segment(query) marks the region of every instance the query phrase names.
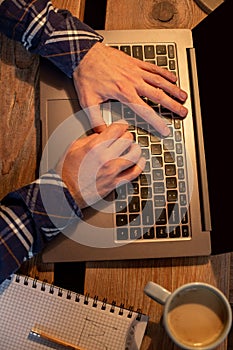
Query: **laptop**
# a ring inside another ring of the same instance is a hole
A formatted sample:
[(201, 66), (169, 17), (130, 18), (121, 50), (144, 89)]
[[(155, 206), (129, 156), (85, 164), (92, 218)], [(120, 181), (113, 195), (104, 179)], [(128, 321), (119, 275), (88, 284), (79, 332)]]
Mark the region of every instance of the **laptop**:
[[(164, 139), (129, 108), (116, 101), (109, 101), (103, 104), (102, 109), (103, 117), (108, 124), (122, 118), (128, 120), (130, 130), (141, 147), (146, 160), (146, 167), (142, 174), (132, 182), (119, 187), (108, 196), (94, 205), (83, 210), (83, 219), (66, 229), (44, 249), (42, 256), (44, 262), (61, 262), (140, 259), (192, 256), (207, 256), (232, 251), (233, 247), (230, 241), (230, 226), (231, 208), (229, 202), (232, 192), (231, 186), (230, 155), (232, 132), (232, 120), (229, 103), (230, 99), (230, 91), (227, 87), (232, 80), (232, 71), (226, 54), (228, 49), (231, 18), (233, 2), (225, 1), (192, 30), (186, 29), (161, 29), (97, 31), (103, 35), (106, 44), (133, 56), (165, 67), (178, 76), (177, 84), (188, 92), (189, 97), (185, 104), (189, 110), (188, 116), (182, 120), (161, 106), (145, 99), (167, 123), (170, 129), (170, 135)], [(42, 60), (41, 65), (40, 90), (43, 153), (41, 164), (42, 173), (54, 166), (63, 150), (75, 139), (92, 133), (88, 118), (79, 105), (72, 81), (65, 76), (47, 61)]]

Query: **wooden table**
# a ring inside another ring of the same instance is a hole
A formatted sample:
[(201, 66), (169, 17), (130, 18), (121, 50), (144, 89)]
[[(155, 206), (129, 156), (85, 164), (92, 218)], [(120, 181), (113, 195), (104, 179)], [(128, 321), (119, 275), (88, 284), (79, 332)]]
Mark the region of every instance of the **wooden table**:
[[(173, 290), (181, 284), (192, 281), (202, 281), (210, 283), (218, 287), (229, 297), (229, 290), (231, 253), (218, 256), (149, 260), (106, 262), (86, 262), (85, 289), (92, 296), (97, 295), (101, 299), (107, 296), (110, 303), (114, 299), (117, 304), (124, 303), (125, 307), (133, 305), (149, 315), (150, 319), (148, 330), (143, 342), (142, 350), (165, 350), (178, 349), (167, 337), (161, 324), (162, 307), (151, 300), (143, 294), (143, 288), (148, 281), (153, 280), (167, 288)], [(0, 198), (8, 192), (33, 180), (36, 176), (39, 145), (37, 135), (37, 130), (39, 117), (38, 108), (38, 58), (28, 53), (20, 46), (1, 36), (0, 57), (0, 86), (1, 90), (0, 99), (1, 136), (0, 141)], [(172, 0), (168, 1), (158, 0), (107, 0), (106, 29), (174, 28), (172, 27), (193, 28), (206, 14), (202, 12), (193, 0)], [(53, 265), (44, 265), (37, 261), (31, 261), (29, 274), (38, 275), (42, 278), (46, 277), (49, 281), (53, 281)], [(83, 2), (57, 0), (53, 3), (59, 7), (66, 7), (78, 16), (83, 13)], [(227, 340), (217, 348), (222, 350), (227, 348)]]

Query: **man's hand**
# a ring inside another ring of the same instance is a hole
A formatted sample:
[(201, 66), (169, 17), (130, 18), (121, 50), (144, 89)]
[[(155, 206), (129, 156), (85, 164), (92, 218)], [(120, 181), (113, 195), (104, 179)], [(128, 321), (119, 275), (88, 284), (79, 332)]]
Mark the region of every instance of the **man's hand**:
[[(182, 117), (186, 116), (188, 111), (182, 104), (187, 99), (187, 94), (174, 84), (177, 79), (174, 74), (153, 64), (149, 63), (133, 58), (118, 50), (107, 46), (102, 43), (96, 43), (85, 56), (76, 69), (73, 74), (74, 83), (79, 99), (81, 107), (87, 109), (88, 114), (92, 128), (97, 132), (103, 131), (106, 127), (101, 115), (100, 104), (110, 99), (118, 100), (122, 103), (127, 105), (154, 127), (158, 132), (164, 136), (169, 135), (169, 130), (162, 118), (149, 106), (142, 100), (142, 96), (146, 97), (156, 103), (159, 103)], [(87, 107), (91, 107), (89, 113)]]
[(131, 181), (135, 178), (140, 175), (145, 165), (145, 160), (141, 155), (141, 149), (139, 145), (134, 143), (131, 133), (127, 131), (128, 125), (125, 121), (120, 121), (112, 124), (99, 134), (96, 133), (86, 137), (81, 138), (74, 142), (68, 149), (64, 157), (59, 163), (56, 170), (61, 176), (80, 208), (90, 206), (108, 194), (119, 185), (125, 182)]

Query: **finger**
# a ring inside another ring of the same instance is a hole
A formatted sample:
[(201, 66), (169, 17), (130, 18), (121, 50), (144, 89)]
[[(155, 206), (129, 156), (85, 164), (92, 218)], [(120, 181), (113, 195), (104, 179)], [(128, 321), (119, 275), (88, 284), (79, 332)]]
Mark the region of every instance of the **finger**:
[(160, 76), (151, 74), (151, 73), (146, 72), (143, 74), (143, 78), (145, 82), (149, 84), (153, 87), (161, 88), (162, 89), (171, 95), (177, 98), (182, 101), (185, 101), (187, 98), (187, 94), (184, 90), (180, 89), (177, 85), (173, 84), (166, 79)]
[(148, 123), (163, 136), (168, 136), (170, 132), (170, 130), (167, 125), (164, 119), (157, 113), (147, 104), (137, 95), (134, 99), (137, 103), (125, 103), (125, 104)]
[(141, 157), (138, 161), (137, 164), (128, 168), (119, 174), (118, 175), (116, 179), (116, 187), (120, 186), (125, 183), (128, 182), (132, 181), (136, 178), (141, 174), (145, 167), (146, 162), (145, 158)]
[(83, 137), (79, 138), (72, 142), (68, 148), (70, 150), (74, 150), (74, 151), (79, 148), (80, 148), (85, 145), (94, 141), (98, 135), (97, 133), (93, 133), (93, 134)]
[(146, 96), (151, 100), (162, 105), (166, 108), (177, 114), (182, 117), (184, 117), (188, 114), (188, 109), (180, 103), (165, 93), (162, 89), (158, 88), (155, 88), (147, 84), (143, 86), (140, 90), (139, 94), (143, 96)]
[(164, 68), (163, 68), (151, 63), (139, 60), (138, 65), (138, 66), (144, 70), (150, 72), (154, 74), (158, 74), (166, 79), (167, 79), (173, 83), (177, 81), (177, 78), (175, 74), (168, 70)]
[(132, 144), (134, 141), (133, 135), (128, 131), (126, 131), (122, 136), (112, 141), (115, 141), (108, 145), (109, 146), (107, 151), (108, 153), (108, 158), (111, 159), (117, 158), (123, 154), (127, 154), (132, 146)]
[(141, 158), (141, 149), (139, 145), (137, 144), (132, 144), (129, 149), (127, 153), (122, 156), (118, 157), (114, 157), (112, 154), (112, 156), (109, 160), (105, 162), (105, 167), (109, 169), (111, 169), (111, 174), (114, 174), (114, 178), (121, 173), (127, 169), (133, 166), (138, 163), (140, 158)]
[[(135, 144), (129, 143), (133, 141), (120, 139), (118, 141), (113, 144), (109, 150), (109, 156), (111, 160), (112, 158), (112, 164), (110, 164), (111, 166), (115, 168), (115, 172), (118, 173), (135, 164), (136, 164), (141, 156), (141, 148), (138, 144), (134, 143)], [(125, 151), (126, 151), (122, 156), (121, 154)], [(120, 154), (120, 149), (122, 149), (121, 153)], [(118, 156), (121, 155), (120, 157)]]
[(102, 132), (103, 131), (107, 128), (107, 126), (103, 119), (101, 109), (99, 104), (95, 105), (89, 106), (88, 107), (84, 109), (89, 119), (89, 121), (93, 130), (98, 133)]
[(104, 129), (104, 131), (99, 134), (95, 141), (96, 143), (101, 145), (102, 144), (104, 148), (107, 148), (108, 147), (124, 134), (127, 130), (128, 128), (128, 124), (125, 120), (121, 119), (123, 120), (117, 121), (115, 122), (110, 125)]

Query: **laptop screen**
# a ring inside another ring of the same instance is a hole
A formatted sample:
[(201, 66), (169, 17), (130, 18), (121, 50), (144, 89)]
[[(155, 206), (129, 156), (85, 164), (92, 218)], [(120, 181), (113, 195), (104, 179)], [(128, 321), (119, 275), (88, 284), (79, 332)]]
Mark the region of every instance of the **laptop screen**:
[(230, 35), (232, 24), (233, 2), (230, 0), (224, 2), (193, 30), (193, 35), (194, 45), (196, 53), (198, 78), (201, 104), (204, 140), (209, 188), (212, 229), (211, 238), (213, 254), (219, 254), (224, 252), (233, 251), (233, 244), (231, 240), (231, 205), (230, 201), (233, 195), (232, 184), (231, 158), (232, 142), (232, 131), (233, 121), (231, 108), (232, 90), (231, 86), (233, 79), (233, 72), (231, 64), (232, 60), (229, 51), (231, 45), (230, 40)]

